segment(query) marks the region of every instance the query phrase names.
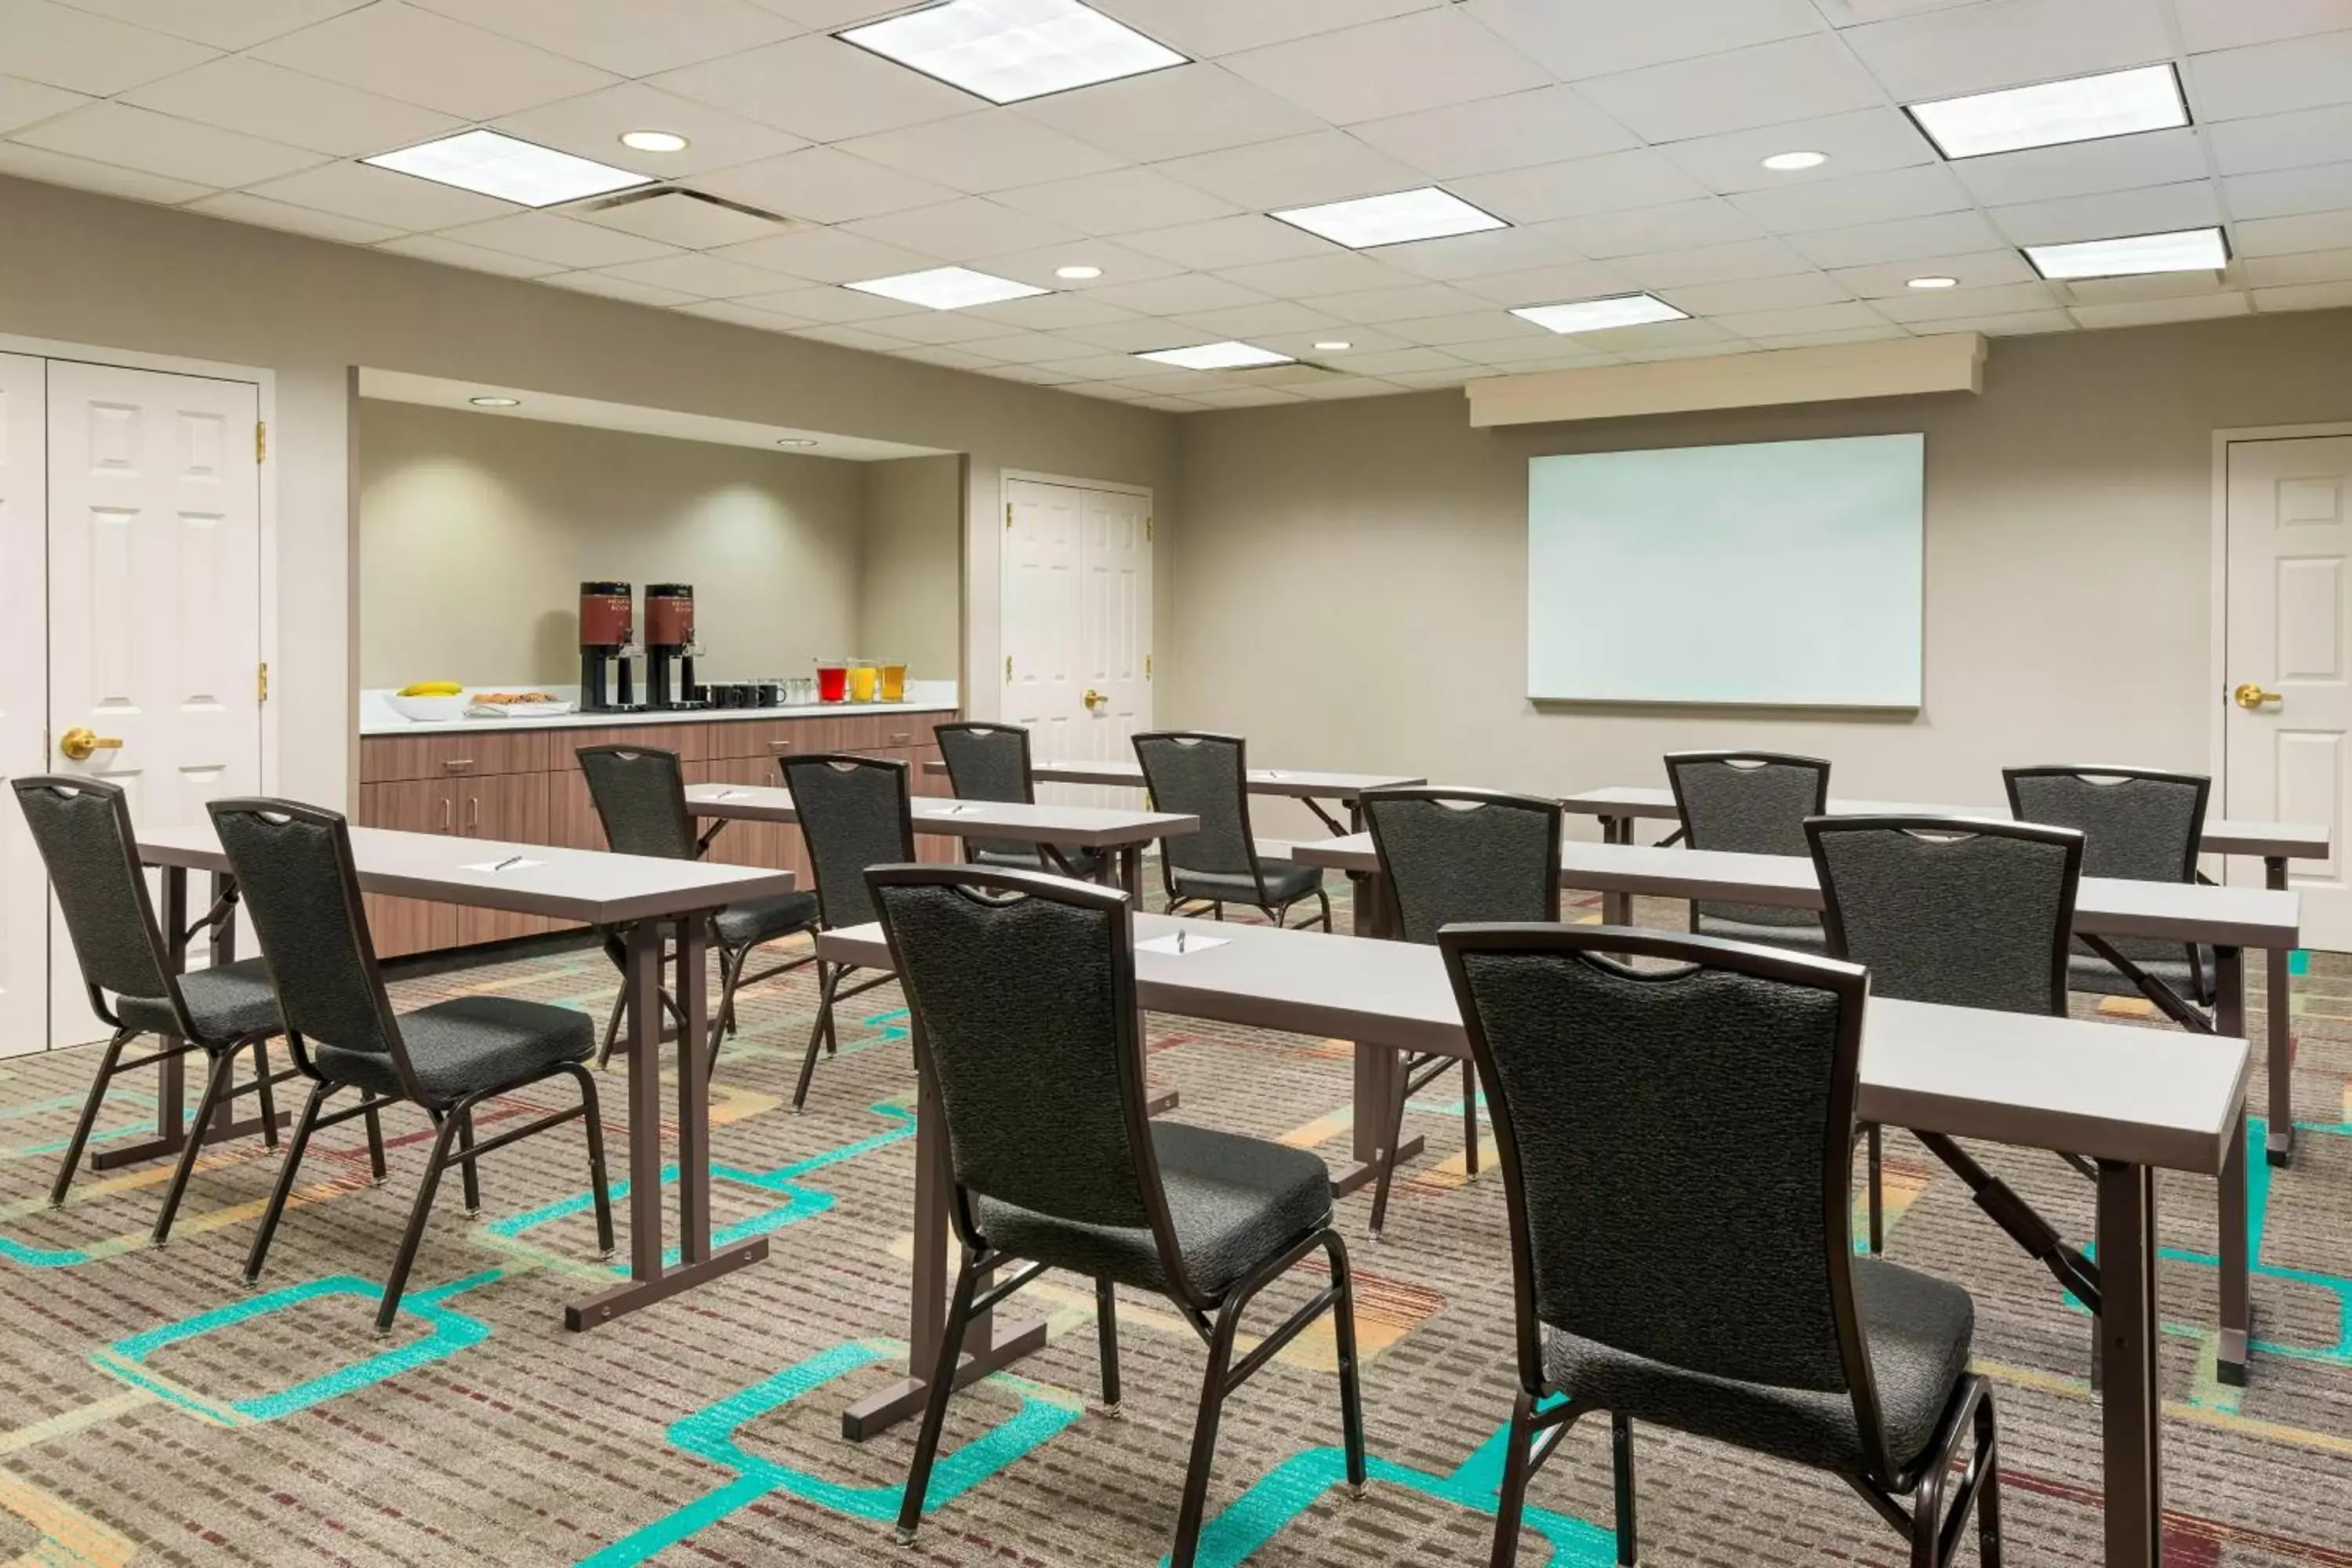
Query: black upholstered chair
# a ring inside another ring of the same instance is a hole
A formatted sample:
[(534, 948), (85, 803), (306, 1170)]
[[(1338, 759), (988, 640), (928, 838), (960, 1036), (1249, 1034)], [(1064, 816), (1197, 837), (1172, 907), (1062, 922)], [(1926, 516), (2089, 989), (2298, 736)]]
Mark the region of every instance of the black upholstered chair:
[(1331, 931), (1331, 909), (1319, 868), (1263, 859), (1256, 853), (1248, 808), (1244, 742), (1240, 737), (1198, 732), (1160, 731), (1135, 734), (1132, 742), (1155, 810), (1195, 816), (1201, 824), (1198, 833), (1162, 838), (1160, 857), (1170, 913), (1181, 913), (1187, 905), (1205, 906), (1219, 920), (1227, 902), (1255, 907), (1279, 926), (1293, 906), (1311, 897), (1318, 902), (1320, 927)]
[[(1811, 819), (1805, 827), (1825, 900), (1826, 930), (1832, 955), (1867, 966), (1875, 994), (1904, 1000), (2058, 1016), (2067, 1013), (2068, 941), (2085, 847), (2082, 833), (2047, 826), (1925, 816), (1856, 816)], [(2070, 1287), (2089, 1275), (2086, 1261), (2067, 1250), (2054, 1231), (1952, 1140), (1939, 1133), (1914, 1134), (1962, 1179), (1989, 1215)], [(1883, 1247), (1882, 1129), (1868, 1125), (1869, 1249)]]
[[(685, 798), (683, 771), (677, 752), (626, 744), (580, 747), (576, 754), (610, 848), (619, 854), (698, 860), (724, 826), (721, 818), (698, 838)], [(742, 984), (761, 983), (808, 965), (814, 955), (785, 961), (746, 980), (744, 971), (752, 950), (766, 942), (814, 929), (818, 904), (813, 893), (799, 891), (729, 904), (710, 921), (710, 939), (721, 966), (719, 1006), (709, 1025), (709, 1049), (714, 1062), (721, 1038), (737, 1031), (736, 996)], [(605, 1026), (598, 1063), (601, 1068), (614, 1048), (624, 1000), (617, 994)], [(619, 932), (600, 932), (605, 952), (617, 969), (625, 968), (625, 943)]]
[[(436, 1133), (375, 1319), (380, 1332), (391, 1330), (444, 1171), (459, 1166), (469, 1215), (481, 1209), (477, 1163), (481, 1156), (572, 1120), (583, 1120), (600, 1249), (608, 1258), (614, 1245), (594, 1076), (583, 1065), (595, 1050), (595, 1027), (588, 1015), (572, 1009), (496, 995), (467, 995), (395, 1016), (383, 984), (361, 900), (345, 818), (316, 807), (275, 799), (235, 798), (212, 802), (207, 808), (248, 910), (278, 1001), (297, 1065), (315, 1083), (294, 1125), (283, 1164), (245, 1267), (247, 1284), (257, 1282), (312, 1133), (361, 1115), (373, 1121), (384, 1107), (408, 1102), (425, 1111)], [(477, 1105), (559, 1076), (575, 1080), (581, 1103), (476, 1142), (472, 1115)], [(346, 1088), (358, 1091), (358, 1102), (329, 1112), (327, 1103)]]
[[(1867, 976), (1858, 966), (1745, 943), (1606, 927), (1457, 924), (1439, 936), (1486, 1093), (1505, 1180), (1516, 1302), (1517, 1390), (1507, 1440), (1491, 1561), (1513, 1563), (1528, 1484), (1570, 1424), (1596, 1410), (1612, 1415), (1618, 1563), (1637, 1562), (1633, 1428), (1645, 1421), (1837, 1474), (1905, 1535), (1914, 1568), (1942, 1568), (1958, 1551), (1969, 1510), (1976, 1510), (1983, 1564), (2000, 1564), (1998, 1448), (1991, 1390), (1968, 1368), (1974, 1303), (1954, 1285), (1852, 1250), (1851, 1150)], [(1974, 1455), (1947, 1510), (1951, 1466), (1974, 1430)]]
[[(958, 799), (1029, 804), (1034, 801), (1028, 730), (1021, 726), (975, 721), (961, 721), (937, 725), (934, 731), (953, 792)], [(1048, 870), (1091, 881), (1099, 875), (1105, 856), (1097, 849), (1065, 845), (1051, 846), (1050, 858), (1041, 847), (1028, 842), (967, 837), (963, 840), (968, 862), (994, 867)]]
[[(121, 788), (102, 780), (66, 775), (18, 777), (11, 782), (58, 901), (94, 1013), (112, 1030), (50, 1191), (51, 1206), (62, 1206), (110, 1084), (118, 1075), (195, 1051), (207, 1060), (207, 1077), (151, 1237), (155, 1245), (165, 1242), (215, 1114), (247, 1094), (258, 1096), (262, 1135), (270, 1148), (279, 1142), (273, 1087), (299, 1075), (290, 1068), (272, 1073), (266, 1041), (284, 1030), (267, 973), (257, 960), (182, 974), (173, 974), (140, 863), (126, 797)], [(160, 1037), (158, 1050), (126, 1061), (123, 1049), (144, 1033)], [(234, 1083), (236, 1061), (249, 1048), (253, 1056), (254, 1078), (243, 1085)], [(205, 925), (231, 914), (226, 903), (208, 915)]]
[[(1664, 762), (1682, 822), (1681, 839), (1696, 849), (1795, 856), (1808, 854), (1802, 823), (1825, 812), (1831, 763), (1821, 759), (1759, 752), (1725, 751), (1668, 753)], [(1693, 901), (1690, 930), (1697, 933), (1819, 952), (1826, 950), (1820, 921), (1810, 911), (1776, 906), (1720, 901)]]
[[(1563, 815), (1559, 802), (1491, 791), (1417, 787), (1366, 790), (1359, 802), (1395, 904), (1400, 933), (1404, 941), (1433, 945), (1443, 926), (1465, 921), (1558, 921)], [(1383, 1230), (1408, 1100), (1446, 1072), (1454, 1059), (1433, 1052), (1404, 1057), (1400, 1068), (1370, 1216), (1370, 1232), (1377, 1239)], [(1475, 1176), (1479, 1161), (1479, 1121), (1475, 1066), (1465, 1058), (1462, 1066), (1466, 1173)]]
[[(868, 867), (915, 860), (909, 770), (905, 761), (848, 754), (815, 753), (779, 759), (814, 871), (821, 927), (830, 930), (867, 923), (879, 918), (864, 877)], [(793, 1099), (795, 1111), (803, 1108), (821, 1046), (827, 1056), (837, 1049), (835, 1004), (890, 982), (892, 974), (874, 975), (844, 989), (843, 983), (855, 967), (819, 960), (820, 1004)]]
[[(1129, 900), (1125, 893), (1028, 872), (902, 864), (867, 873), (913, 1017), (914, 1053), (927, 1099), (942, 1112), (951, 1163), (950, 1220), (961, 1244), (961, 1267), (898, 1523), (901, 1544), (916, 1538), (967, 1323), (1053, 1268), (1095, 1279), (1104, 1406), (1119, 1404), (1114, 1287), (1121, 1285), (1166, 1296), (1208, 1346), (1209, 1359), (1171, 1559), (1174, 1568), (1193, 1563), (1223, 1403), (1326, 1310), (1333, 1314), (1348, 1481), (1360, 1496), (1366, 1478), (1350, 1272), (1345, 1245), (1333, 1226), (1328, 1173), (1310, 1152), (1148, 1116)], [(1263, 1288), (1319, 1251), (1328, 1262), (1328, 1282), (1235, 1362), (1235, 1339), (1244, 1310)]]
[[(2052, 765), (2005, 769), (2004, 780), (2012, 815), (2021, 820), (2078, 829), (2084, 837), (2084, 876), (2170, 882), (2194, 882), (2211, 782), (2206, 775), (2100, 765)], [(2214, 966), (2210, 949), (2147, 939), (2076, 939), (2069, 967), (2070, 988), (2095, 994), (2147, 997), (2178, 1022), (2201, 1028), (2206, 1022), (2184, 1012), (2184, 1002), (2209, 1008), (2214, 1002)]]

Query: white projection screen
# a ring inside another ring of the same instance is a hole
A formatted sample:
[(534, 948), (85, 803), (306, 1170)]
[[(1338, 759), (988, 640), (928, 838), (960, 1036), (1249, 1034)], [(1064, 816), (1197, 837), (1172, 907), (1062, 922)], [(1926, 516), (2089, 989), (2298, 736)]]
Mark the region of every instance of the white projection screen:
[(1529, 460), (1528, 696), (1537, 700), (1916, 710), (1922, 701), (1924, 435), (1902, 435), (1543, 457)]

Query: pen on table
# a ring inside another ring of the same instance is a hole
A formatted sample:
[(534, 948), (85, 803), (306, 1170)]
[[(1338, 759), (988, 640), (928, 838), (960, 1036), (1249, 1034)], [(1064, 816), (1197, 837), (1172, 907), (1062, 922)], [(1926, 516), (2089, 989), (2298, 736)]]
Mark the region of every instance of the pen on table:
[(721, 801), (733, 796), (740, 792), (735, 789), (730, 788), (721, 791), (710, 797), (714, 801)]
[(494, 864), (490, 868), (493, 873), (499, 872), (520, 862), (523, 857), (518, 855), (509, 857)]
[(1177, 934), (1176, 951), (1181, 956), (1185, 951), (1186, 932), (1181, 928)]

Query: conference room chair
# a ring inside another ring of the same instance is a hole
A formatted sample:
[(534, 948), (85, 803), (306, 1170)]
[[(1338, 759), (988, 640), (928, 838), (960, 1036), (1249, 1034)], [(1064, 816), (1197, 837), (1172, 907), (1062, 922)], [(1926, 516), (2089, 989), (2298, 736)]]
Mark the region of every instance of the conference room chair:
[[(868, 923), (878, 918), (864, 873), (871, 867), (916, 859), (909, 769), (903, 760), (836, 753), (813, 753), (779, 759), (782, 779), (791, 795), (814, 870), (820, 929), (835, 929)], [(821, 1047), (828, 1057), (837, 1052), (836, 1004), (890, 982), (896, 976), (885, 972), (843, 989), (855, 966), (818, 959), (820, 1005), (793, 1094), (794, 1111), (803, 1109)]]
[[(452, 1163), (459, 1167), (467, 1215), (481, 1211), (478, 1161), (488, 1153), (577, 1119), (583, 1124), (600, 1255), (609, 1258), (614, 1245), (597, 1091), (586, 1063), (596, 1048), (594, 1022), (579, 1010), (492, 994), (466, 995), (396, 1015), (383, 986), (354, 870), (346, 820), (337, 813), (285, 800), (230, 797), (206, 806), (252, 921), (298, 1068), (312, 1080), (245, 1268), (247, 1284), (257, 1283), (312, 1134), (356, 1117), (373, 1119), (385, 1108), (407, 1103), (424, 1110), (436, 1134), (375, 1318), (379, 1333), (391, 1331), (443, 1175)], [(483, 1102), (527, 1089), (561, 1075), (575, 1081), (580, 1102), (477, 1142), (472, 1114)], [(328, 1102), (346, 1089), (358, 1091), (358, 1101), (329, 1112)]]
[[(60, 908), (93, 1012), (111, 1031), (49, 1193), (51, 1207), (62, 1206), (110, 1084), (117, 1076), (197, 1051), (207, 1062), (205, 1082), (151, 1234), (154, 1245), (166, 1242), (208, 1128), (244, 1095), (258, 1097), (262, 1136), (269, 1148), (279, 1142), (273, 1087), (299, 1076), (292, 1068), (272, 1073), (266, 1041), (284, 1031), (267, 973), (258, 960), (174, 974), (139, 862), (126, 795), (111, 782), (68, 775), (37, 775), (11, 781)], [(126, 1061), (123, 1050), (143, 1034), (158, 1037), (158, 1050)], [(234, 905), (224, 901), (182, 940), (231, 916)], [(241, 1086), (234, 1082), (236, 1060), (250, 1049), (254, 1078)]]
[(1276, 925), (1284, 924), (1291, 907), (1312, 896), (1318, 902), (1320, 928), (1331, 931), (1331, 907), (1319, 868), (1264, 859), (1257, 854), (1250, 823), (1244, 742), (1240, 737), (1201, 732), (1159, 731), (1136, 734), (1132, 742), (1154, 809), (1198, 817), (1200, 831), (1161, 839), (1160, 860), (1170, 914), (1180, 914), (1203, 907), (1219, 920), (1228, 901), (1256, 908)]
[[(960, 721), (936, 725), (935, 734), (955, 797), (964, 800), (1034, 804), (1034, 795), (1028, 730), (1021, 726), (975, 721)], [(1086, 881), (1097, 879), (1105, 858), (1100, 850), (1065, 844), (1045, 847), (1025, 842), (968, 837), (963, 840), (967, 862), (987, 866), (1054, 871)]]
[[(1600, 1410), (1611, 1415), (1617, 1563), (1638, 1561), (1634, 1427), (1643, 1421), (1838, 1475), (1906, 1538), (1914, 1568), (1940, 1568), (1957, 1554), (1973, 1509), (1983, 1565), (2000, 1564), (1998, 1441), (1990, 1386), (1969, 1369), (1974, 1304), (1964, 1289), (1853, 1249), (1851, 1168), (1867, 976), (1859, 966), (1746, 943), (1601, 926), (1455, 925), (1439, 938), (1487, 1096), (1506, 1189), (1515, 1305), (1517, 1387), (1507, 1439), (1491, 1563), (1514, 1563), (1529, 1483), (1573, 1422)], [(1946, 1508), (1953, 1465), (1973, 1431), (1973, 1455)]]
[[(961, 1264), (897, 1524), (899, 1543), (914, 1542), (967, 1325), (1052, 1268), (1095, 1281), (1102, 1400), (1107, 1414), (1119, 1408), (1115, 1289), (1121, 1285), (1165, 1297), (1209, 1352), (1171, 1559), (1174, 1568), (1194, 1563), (1223, 1404), (1298, 1334), (1328, 1311), (1335, 1338), (1347, 1480), (1360, 1497), (1366, 1478), (1351, 1278), (1346, 1246), (1334, 1227), (1328, 1172), (1312, 1152), (1149, 1116), (1129, 900), (1126, 893), (1028, 872), (900, 864), (866, 874), (913, 1018), (912, 1040), (926, 1105), (940, 1108), (951, 1156), (949, 1216), (960, 1244)], [(1262, 1289), (1320, 1253), (1328, 1274), (1308, 1300), (1236, 1357), (1243, 1313)]]
[[(1364, 791), (1359, 804), (1394, 903), (1399, 934), (1407, 942), (1433, 945), (1442, 926), (1465, 921), (1558, 921), (1563, 811), (1559, 802), (1487, 790), (1397, 787)], [(1455, 1058), (1431, 1051), (1404, 1057), (1398, 1071), (1370, 1216), (1370, 1232), (1376, 1239), (1382, 1235), (1408, 1101), (1449, 1070)], [(1465, 1173), (1475, 1178), (1479, 1169), (1479, 1113), (1475, 1067), (1464, 1058), (1462, 1069)]]
[[(2086, 845), (2080, 832), (2042, 825), (1925, 816), (1858, 816), (1811, 819), (1805, 829), (1825, 900), (1825, 923), (1832, 955), (1866, 966), (1875, 995), (1911, 1001), (2057, 1016), (2067, 1014), (2068, 940)], [(1980, 1207), (2070, 1289), (2091, 1278), (2088, 1263), (2015, 1194), (1947, 1135), (1914, 1133), (1939, 1160), (1961, 1177)], [(1869, 1245), (1874, 1254), (1882, 1249), (1881, 1129), (1868, 1126)], [(2092, 1169), (2077, 1158), (2061, 1155), (2087, 1174)]]
[[(1677, 837), (1694, 849), (1803, 857), (1807, 852), (1803, 820), (1825, 812), (1831, 763), (1825, 760), (1763, 752), (1717, 751), (1668, 753), (1664, 760), (1683, 826)], [(1696, 933), (1819, 952), (1826, 950), (1820, 920), (1810, 911), (1767, 905), (1693, 900), (1690, 929)]]
[[(2005, 769), (2003, 777), (2012, 814), (2020, 819), (2077, 829), (2085, 837), (2083, 870), (2084, 876), (2179, 883), (2198, 881), (2197, 863), (2211, 784), (2207, 775), (2099, 765), (2044, 765)], [(2071, 988), (2092, 994), (2147, 997), (2178, 1023), (2199, 1030), (2210, 1026), (2183, 1005), (2210, 1008), (2215, 1001), (2212, 950), (2148, 939), (2075, 939), (2069, 968)]]
[[(688, 808), (682, 766), (677, 752), (626, 744), (581, 747), (575, 752), (609, 847), (615, 853), (681, 859), (700, 859), (725, 824), (721, 818), (698, 838)], [(721, 1039), (737, 1032), (736, 1001), (739, 990), (803, 968), (814, 961), (812, 955), (782, 962), (746, 980), (744, 972), (753, 949), (786, 936), (814, 931), (818, 900), (805, 890), (729, 904), (710, 919), (709, 937), (719, 962), (720, 985), (717, 1014), (709, 1022), (709, 1052), (714, 1065)], [(597, 1066), (603, 1068), (614, 1048), (625, 997), (616, 995), (604, 1028)], [(620, 933), (608, 930), (599, 932), (605, 952), (617, 970), (625, 969), (625, 943)], [(665, 993), (662, 1004), (676, 1016), (675, 1002)]]

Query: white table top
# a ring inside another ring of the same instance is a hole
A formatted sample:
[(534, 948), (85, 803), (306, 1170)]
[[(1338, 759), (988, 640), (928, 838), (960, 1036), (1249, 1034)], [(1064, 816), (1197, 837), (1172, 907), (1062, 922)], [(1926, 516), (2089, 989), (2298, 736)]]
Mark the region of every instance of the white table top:
[[(2223, 946), (2284, 949), (2300, 945), (2298, 893), (2252, 888), (2084, 878), (2079, 883), (2074, 930), (2105, 937), (2146, 937)], [(1804, 858), (1572, 841), (1562, 845), (1563, 886), (1606, 892), (1738, 902), (1820, 910), (1823, 902), (1811, 861)], [(1376, 871), (1380, 863), (1369, 833), (1292, 845), (1291, 859), (1353, 873)]]
[[(711, 910), (737, 901), (781, 895), (794, 889), (793, 873), (781, 870), (356, 826), (349, 829), (355, 869), (362, 891), (611, 925)], [(209, 823), (195, 826), (140, 832), (138, 848), (143, 863), (226, 872), (229, 864)], [(518, 863), (502, 872), (482, 869), (510, 858)]]
[[(2326, 825), (2209, 818), (2204, 825), (2201, 849), (2210, 853), (2318, 859), (2329, 857), (2331, 834)], [(1591, 790), (1566, 798), (1563, 805), (1570, 814), (1662, 820), (1678, 820), (1679, 813), (1671, 788), (1620, 785)], [(1937, 815), (2007, 820), (2012, 816), (2007, 806), (1967, 806), (1831, 797), (1825, 804), (1828, 815)]]
[[(1858, 1115), (1887, 1124), (2208, 1174), (2217, 1173), (2243, 1100), (2249, 1054), (2245, 1040), (2082, 1020), (2036, 1016), (1877, 999), (1867, 1009)], [(1139, 999), (1147, 1010), (1462, 1057), (1468, 1048), (1453, 991), (1436, 948), (1351, 936), (1139, 914), (1134, 924), (1139, 942), (1181, 931), (1203, 945), (1184, 955), (1141, 950), (1136, 955)], [(891, 964), (880, 926), (874, 923), (820, 934), (817, 950), (826, 958), (879, 969)]]
[[(1300, 770), (1252, 768), (1244, 775), (1248, 794), (1352, 801), (1367, 789), (1418, 785), (1426, 783), (1424, 778), (1398, 775)], [(1141, 788), (1145, 783), (1140, 764), (1131, 760), (1034, 763), (1031, 771), (1033, 779), (1041, 782)], [(946, 773), (943, 760), (925, 763), (927, 772)]]
[[(1200, 831), (1195, 816), (1118, 808), (1094, 808), (1001, 802), (972, 802), (918, 796), (913, 802), (914, 828), (919, 834), (975, 837), (1090, 847), (1128, 845)], [(697, 816), (793, 824), (798, 819), (789, 791), (782, 787), (709, 784), (689, 786), (686, 791), (689, 812)]]

